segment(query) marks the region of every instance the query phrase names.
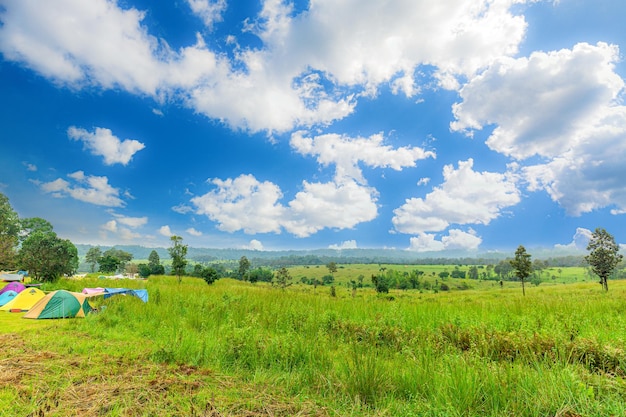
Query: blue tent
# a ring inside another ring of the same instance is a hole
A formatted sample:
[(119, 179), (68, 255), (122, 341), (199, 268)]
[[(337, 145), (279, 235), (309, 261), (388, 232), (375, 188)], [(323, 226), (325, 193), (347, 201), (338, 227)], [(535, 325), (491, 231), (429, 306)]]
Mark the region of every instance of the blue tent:
[(116, 288), (104, 288), (104, 297), (105, 299), (115, 295), (129, 295), (134, 296), (140, 299), (144, 302), (148, 302), (148, 294), (147, 290), (143, 289), (138, 289)]
[(8, 290), (0, 294), (0, 306), (2, 306), (14, 299), (14, 297), (18, 294), (17, 292), (12, 290)]

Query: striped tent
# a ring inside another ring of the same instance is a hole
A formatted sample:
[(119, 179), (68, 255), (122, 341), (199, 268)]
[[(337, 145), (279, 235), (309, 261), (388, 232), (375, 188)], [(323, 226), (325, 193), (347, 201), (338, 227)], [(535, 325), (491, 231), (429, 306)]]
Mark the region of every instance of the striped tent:
[(71, 292), (64, 290), (57, 290), (48, 294), (36, 303), (23, 318), (38, 319), (50, 319), (61, 318), (84, 317), (93, 309), (87, 300), (87, 295), (81, 293)]

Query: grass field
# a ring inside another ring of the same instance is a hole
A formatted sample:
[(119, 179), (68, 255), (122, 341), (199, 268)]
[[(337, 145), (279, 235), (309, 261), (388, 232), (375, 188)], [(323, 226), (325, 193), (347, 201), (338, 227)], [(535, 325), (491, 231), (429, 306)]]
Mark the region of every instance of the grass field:
[[(175, 277), (151, 277), (148, 281), (107, 281), (106, 286), (147, 287), (151, 298), (147, 304), (124, 296), (103, 301), (99, 312), (82, 319), (36, 321), (21, 319), (22, 314), (0, 312), (0, 416), (348, 416), (626, 416), (626, 281), (610, 281), (608, 294), (596, 282), (565, 269), (537, 287), (529, 285), (523, 298), (519, 283), (508, 283), (502, 288), (491, 281), (473, 281), (473, 290), (439, 292), (391, 290), (389, 294), (377, 295), (372, 288), (359, 288), (355, 295), (342, 284), (363, 273), (368, 280), (373, 266), (341, 267), (335, 274), (338, 296), (332, 297), (327, 287), (295, 284), (284, 290), (263, 283), (251, 284), (223, 278), (210, 286), (200, 279), (186, 278), (179, 285)], [(103, 280), (63, 280), (55, 286), (71, 290), (103, 285)], [(310, 267), (301, 272), (310, 275), (318, 268), (322, 276), (329, 272), (325, 267)], [(290, 269), (294, 280), (298, 282), (298, 269)]]

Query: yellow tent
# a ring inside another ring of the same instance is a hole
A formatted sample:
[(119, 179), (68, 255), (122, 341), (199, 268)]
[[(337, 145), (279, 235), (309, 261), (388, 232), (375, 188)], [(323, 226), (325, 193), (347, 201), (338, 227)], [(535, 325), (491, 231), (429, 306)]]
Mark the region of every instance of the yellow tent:
[(30, 287), (32, 288), (27, 288), (14, 297), (11, 301), (1, 307), (0, 306), (0, 311), (27, 311), (33, 306), (41, 299), (45, 297), (45, 293), (39, 289)]

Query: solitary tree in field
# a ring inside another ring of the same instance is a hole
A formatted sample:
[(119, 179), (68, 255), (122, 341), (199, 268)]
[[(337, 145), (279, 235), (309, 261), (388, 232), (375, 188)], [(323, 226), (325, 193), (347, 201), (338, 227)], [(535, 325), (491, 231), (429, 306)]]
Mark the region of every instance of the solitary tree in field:
[(250, 262), (246, 256), (242, 256), (239, 261), (238, 276), (239, 274), (240, 279), (245, 281), (248, 279), (248, 275), (251, 267), (251, 263)]
[(168, 251), (172, 260), (172, 271), (178, 278), (178, 282), (181, 283), (182, 279), (182, 275), (184, 274), (187, 263), (186, 257), (187, 253), (188, 246), (182, 244), (182, 237), (173, 235), (170, 239), (173, 245), (168, 249)]
[(592, 235), (586, 250), (591, 252), (585, 258), (591, 267), (591, 269), (600, 279), (600, 283), (605, 291), (608, 291), (608, 278), (624, 257), (619, 253), (619, 245), (617, 245), (612, 235), (602, 228), (596, 228)]
[(517, 249), (515, 253), (515, 258), (509, 261), (511, 266), (513, 269), (517, 278), (519, 278), (522, 283), (523, 294), (525, 297), (525, 280), (530, 276), (532, 272), (532, 268), (531, 255), (527, 253), (524, 246), (520, 245)]
[(288, 285), (291, 285), (291, 282), (292, 278), (289, 272), (286, 267), (282, 267), (276, 272), (275, 279), (276, 283), (278, 284), (280, 288), (284, 290)]

